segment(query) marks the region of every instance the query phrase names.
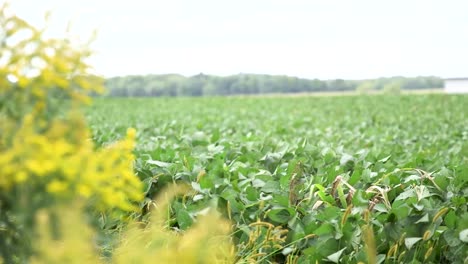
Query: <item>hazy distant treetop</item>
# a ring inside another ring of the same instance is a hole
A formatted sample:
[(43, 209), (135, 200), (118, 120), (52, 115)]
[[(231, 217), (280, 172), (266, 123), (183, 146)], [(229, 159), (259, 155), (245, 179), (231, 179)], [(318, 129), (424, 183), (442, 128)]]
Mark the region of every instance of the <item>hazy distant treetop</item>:
[[(367, 93), (373, 90), (387, 90), (440, 88), (444, 86), (441, 78), (432, 76), (407, 78), (401, 77), (382, 78), (371, 80), (346, 80), (340, 79), (330, 80), (306, 79), (288, 76), (278, 75), (240, 74), (223, 77), (203, 74), (201, 73), (194, 76), (188, 77), (178, 74), (148, 75), (135, 75), (115, 77), (107, 79), (106, 84), (109, 96), (192, 96), (219, 95), (254, 94), (277, 93), (287, 93), (341, 91), (357, 91), (363, 93)], [(399, 89), (390, 89), (390, 85), (394, 86), (398, 85)]]

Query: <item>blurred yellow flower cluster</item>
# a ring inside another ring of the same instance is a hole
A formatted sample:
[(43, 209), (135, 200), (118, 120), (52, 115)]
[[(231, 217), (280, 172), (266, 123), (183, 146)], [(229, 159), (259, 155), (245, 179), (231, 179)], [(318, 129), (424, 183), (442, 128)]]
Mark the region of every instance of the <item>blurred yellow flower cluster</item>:
[(99, 209), (116, 208), (128, 211), (138, 209), (132, 206), (132, 201), (139, 201), (143, 198), (142, 184), (133, 172), (133, 159), (132, 152), (135, 142), (135, 131), (130, 128), (125, 139), (106, 148), (96, 150), (91, 140), (83, 117), (79, 112), (79, 107), (90, 101), (89, 92), (100, 92), (103, 88), (101, 79), (91, 74), (91, 67), (84, 61), (91, 54), (86, 45), (76, 46), (66, 39), (44, 39), (42, 30), (37, 30), (18, 17), (8, 14), (7, 7), (3, 5), (0, 9), (0, 24), (2, 31), (0, 35), (4, 38), (0, 45), (0, 91), (2, 95), (0, 99), (0, 119), (2, 126), (0, 133), (0, 165), (2, 172), (0, 179), (0, 190), (6, 192), (16, 185), (25, 184), (43, 187), (46, 192), (55, 196), (79, 196), (92, 199)]
[[(90, 241), (95, 233), (84, 222), (80, 203), (74, 203), (70, 206), (48, 209), (39, 211), (36, 216), (40, 237), (37, 249), (39, 254), (31, 259), (31, 263), (46, 263), (50, 264), (61, 263), (113, 263), (117, 264), (136, 263), (182, 263), (186, 264), (205, 263), (236, 263), (234, 246), (229, 235), (231, 231), (231, 224), (222, 218), (215, 212), (211, 211), (206, 215), (199, 217), (194, 226), (182, 234), (166, 228), (166, 221), (165, 217), (171, 200), (177, 195), (182, 195), (189, 190), (183, 186), (173, 186), (162, 193), (154, 202), (159, 205), (151, 214), (151, 221), (145, 224), (137, 221), (131, 221), (128, 227), (123, 230), (120, 237), (120, 241), (111, 259), (105, 260), (99, 257), (99, 253)], [(55, 227), (50, 216), (53, 210), (60, 212), (60, 218)], [(59, 231), (60, 237), (54, 238), (50, 230), (51, 226)]]
[(16, 131), (10, 147), (0, 152), (0, 166), (2, 170), (2, 176), (0, 180), (0, 189), (7, 190), (16, 184), (45, 185), (45, 189), (49, 194), (72, 197), (81, 196), (85, 198), (92, 198), (98, 209), (117, 208), (128, 211), (138, 209), (132, 206), (131, 201), (139, 201), (143, 198), (141, 181), (134, 175), (132, 166), (134, 158), (131, 153), (135, 143), (135, 129), (129, 129), (126, 138), (106, 148), (95, 150), (93, 144), (90, 140), (82, 119), (77, 116), (64, 120), (54, 120), (50, 126), (39, 133), (35, 127), (33, 115), (27, 115), (23, 120), (22, 126)]
[(138, 222), (131, 222), (129, 226), (122, 235), (120, 245), (116, 248), (113, 256), (112, 263), (122, 264), (127, 263), (184, 263), (188, 264), (197, 263), (235, 263), (235, 247), (229, 234), (231, 233), (231, 223), (221, 218), (213, 208), (205, 215), (197, 216), (197, 221), (192, 227), (182, 234), (171, 230), (167, 228), (167, 213), (171, 200), (180, 195), (184, 195), (191, 189), (187, 186), (181, 185), (175, 185), (168, 188), (159, 195), (154, 201), (158, 206), (151, 212), (149, 224), (142, 228), (142, 223)]
[[(94, 230), (84, 222), (82, 211), (82, 205), (79, 203), (72, 203), (71, 206), (45, 209), (40, 210), (36, 215), (38, 237), (35, 241), (38, 254), (29, 260), (31, 264), (40, 264), (45, 263), (50, 264), (69, 263), (67, 264), (88, 263), (98, 264), (105, 263), (101, 259), (93, 243), (90, 243), (95, 235)], [(60, 218), (58, 223), (52, 220), (51, 213), (52, 211), (60, 212)], [(53, 235), (59, 233), (59, 237)]]
[(64, 96), (80, 103), (89, 102), (88, 92), (103, 92), (102, 79), (90, 74), (92, 69), (85, 61), (92, 53), (87, 44), (77, 46), (68, 39), (47, 39), (43, 37), (44, 30), (37, 29), (18, 17), (10, 14), (7, 4), (0, 7), (0, 8), (0, 20), (1, 36), (3, 40), (0, 44), (0, 77), (0, 92), (13, 96), (17, 100), (23, 99), (21, 103), (28, 103), (25, 99), (32, 99), (36, 102), (45, 102), (51, 94)]

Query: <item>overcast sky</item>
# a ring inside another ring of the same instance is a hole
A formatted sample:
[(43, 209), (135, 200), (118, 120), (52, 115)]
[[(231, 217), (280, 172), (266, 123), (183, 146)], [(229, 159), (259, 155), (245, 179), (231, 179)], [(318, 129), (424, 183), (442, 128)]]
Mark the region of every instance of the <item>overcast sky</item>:
[(13, 0), (11, 6), (15, 13), (35, 25), (44, 25), (43, 13), (51, 9), (52, 14), (49, 24), (50, 34), (64, 34), (67, 22), (73, 21), (72, 32), (86, 40), (94, 29), (98, 29), (98, 37), (92, 46), (97, 52), (92, 61), (97, 71), (106, 76), (134, 74), (147, 74), (176, 73), (191, 75), (200, 73), (222, 75), (249, 73), (282, 74), (301, 77), (326, 79), (333, 78), (358, 79), (401, 75), (405, 76), (432, 75), (444, 77), (468, 77), (468, 0), (389, 0), (385, 1), (369, 0), (340, 1), (336, 0), (234, 0), (230, 1), (216, 0), (116, 0), (112, 1), (82, 0)]

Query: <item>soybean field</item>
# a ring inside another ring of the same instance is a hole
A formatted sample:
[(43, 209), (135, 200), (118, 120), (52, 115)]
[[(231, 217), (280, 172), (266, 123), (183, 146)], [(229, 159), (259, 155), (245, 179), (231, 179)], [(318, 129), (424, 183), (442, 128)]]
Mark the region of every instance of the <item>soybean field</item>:
[(136, 128), (135, 173), (143, 181), (146, 200), (141, 205), (142, 211), (151, 210), (152, 198), (171, 184), (188, 185), (190, 189), (171, 203), (167, 213), (167, 227), (183, 234), (208, 210), (216, 210), (232, 224), (231, 240), (237, 261), (248, 263), (462, 263), (467, 261), (468, 239), (468, 97), (461, 95), (428, 94), (424, 95), (390, 95), (323, 97), (269, 97), (145, 98), (96, 98), (86, 113), (94, 142), (102, 148), (123, 137), (128, 127)]

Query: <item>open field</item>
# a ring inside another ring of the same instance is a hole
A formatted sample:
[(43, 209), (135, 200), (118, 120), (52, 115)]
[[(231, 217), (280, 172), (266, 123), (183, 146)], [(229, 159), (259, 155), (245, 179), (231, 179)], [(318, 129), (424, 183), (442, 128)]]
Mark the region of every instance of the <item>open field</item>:
[(146, 197), (151, 198), (172, 182), (187, 183), (193, 190), (174, 202), (169, 213), (170, 225), (178, 230), (187, 230), (207, 207), (217, 208), (235, 226), (232, 236), (238, 258), (263, 263), (294, 261), (301, 263), (331, 262), (338, 263), (376, 262), (381, 263), (438, 263), (445, 262), (462, 263), (467, 251), (468, 216), (467, 209), (468, 183), (468, 96), (426, 95), (259, 98), (243, 98), (116, 99), (100, 98), (86, 111), (95, 142), (102, 146), (121, 138), (128, 126), (137, 128), (136, 172), (145, 184)]
[[(45, 27), (37, 28), (17, 16), (6, 5), (0, 5), (0, 82), (0, 264), (33, 263), (113, 263), (117, 264), (138, 263), (279, 263), (468, 263), (468, 96), (439, 94), (418, 90), (419, 94), (406, 94), (400, 90), (443, 86), (443, 79), (433, 76), (380, 78), (373, 80), (309, 80), (282, 75), (240, 74), (224, 77), (200, 74), (188, 77), (178, 74), (123, 76), (103, 81), (89, 63), (92, 50), (67, 30), (66, 37), (51, 38)], [(385, 91), (386, 94), (307, 94), (227, 97), (239, 94), (326, 91), (330, 90)], [(336, 74), (342, 72), (337, 66), (350, 67), (348, 63), (313, 63)], [(97, 97), (91, 106), (91, 95), (101, 94), (105, 86), (111, 90), (108, 95), (120, 98)], [(369, 60), (360, 71), (353, 62), (354, 75), (368, 74)], [(204, 68), (200, 61), (210, 61), (202, 51), (203, 58), (192, 60), (194, 68)], [(291, 61), (280, 61), (275, 57), (276, 66), (302, 66)], [(217, 68), (232, 60), (220, 55), (221, 62), (212, 64)], [(131, 65), (133, 73), (135, 64), (108, 62), (120, 67)], [(145, 54), (154, 70), (155, 65), (145, 47)], [(149, 43), (157, 50), (153, 42), (130, 41), (126, 44)], [(176, 5), (175, 13), (184, 14), (182, 6)], [(388, 61), (378, 55), (376, 65)], [(156, 32), (132, 36), (159, 36)], [(128, 49), (113, 57), (121, 58)], [(142, 98), (149, 96), (169, 96), (157, 98)], [(167, 56), (175, 66), (178, 62)]]

